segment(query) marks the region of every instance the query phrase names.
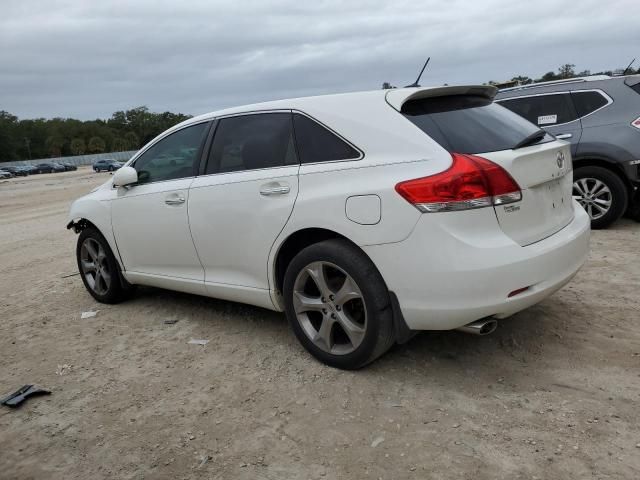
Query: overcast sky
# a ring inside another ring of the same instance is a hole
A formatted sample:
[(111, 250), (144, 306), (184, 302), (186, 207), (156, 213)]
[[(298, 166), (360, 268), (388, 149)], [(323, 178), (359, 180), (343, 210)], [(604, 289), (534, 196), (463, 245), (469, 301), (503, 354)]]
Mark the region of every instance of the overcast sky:
[(0, 108), (23, 118), (63, 116), (85, 119), (109, 117), (112, 112), (146, 104), (151, 110), (199, 114), (223, 107), (289, 97), (380, 88), (383, 80), (399, 86), (412, 83), (427, 55), (433, 58), (420, 84), (425, 85), (477, 83), (508, 79), (517, 74), (540, 76), (564, 63), (574, 63), (577, 70), (590, 69), (594, 71), (625, 66), (635, 56), (640, 57), (640, 0), (535, 0), (531, 1), (467, 0), (323, 1), (283, 0), (241, 1), (190, 0), (186, 1), (0, 0)]

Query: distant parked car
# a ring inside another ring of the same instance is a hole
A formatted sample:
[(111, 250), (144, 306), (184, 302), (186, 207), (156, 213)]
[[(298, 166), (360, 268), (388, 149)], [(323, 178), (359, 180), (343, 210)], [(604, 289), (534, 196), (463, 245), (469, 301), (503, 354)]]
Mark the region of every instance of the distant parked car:
[(26, 172), (27, 175), (31, 175), (36, 173), (36, 167), (33, 165), (26, 165), (18, 167), (23, 171)]
[(10, 172), (6, 170), (1, 170), (0, 168), (0, 179), (5, 179), (12, 178), (14, 175)]
[(590, 216), (592, 228), (605, 228), (626, 212), (640, 222), (640, 98), (640, 75), (613, 77), (599, 75), (525, 85), (501, 90), (496, 97), (496, 102), (560, 138), (570, 142), (574, 168), (573, 196), (585, 209)]
[(65, 169), (65, 171), (73, 171), (77, 170), (77, 166), (67, 163), (63, 163), (59, 164), (62, 165)]
[(34, 173), (46, 173), (63, 172), (66, 170), (62, 166), (54, 162), (45, 162), (36, 165)]
[(3, 170), (11, 173), (15, 176), (26, 176), (30, 173), (22, 167), (18, 166), (4, 166), (0, 168)]
[(99, 160), (93, 164), (94, 171), (99, 172), (103, 170), (112, 172), (119, 169), (123, 164), (114, 160), (108, 159), (104, 160)]
[(52, 163), (48, 163), (44, 162), (46, 163), (42, 163), (35, 165), (35, 172), (33, 172), (39, 174), (46, 173), (53, 173), (56, 168)]

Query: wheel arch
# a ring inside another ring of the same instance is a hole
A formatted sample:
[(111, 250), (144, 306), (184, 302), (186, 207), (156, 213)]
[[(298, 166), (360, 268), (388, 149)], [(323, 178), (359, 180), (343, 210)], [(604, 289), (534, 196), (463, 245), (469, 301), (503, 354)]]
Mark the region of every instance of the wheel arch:
[(591, 155), (574, 157), (573, 158), (574, 170), (582, 167), (595, 166), (607, 169), (616, 174), (623, 182), (630, 196), (633, 192), (634, 187), (628, 177), (622, 165), (614, 160), (603, 156)]
[(273, 273), (273, 283), (275, 292), (275, 296), (281, 299), (285, 273), (288, 266), (295, 255), (305, 248), (316, 243), (331, 239), (343, 239), (363, 253), (372, 263), (379, 273), (390, 295), (391, 306), (396, 340), (399, 343), (404, 343), (414, 336), (415, 332), (411, 331), (407, 325), (402, 314), (397, 298), (394, 292), (390, 291), (384, 277), (375, 264), (363, 249), (349, 238), (342, 234), (330, 229), (313, 227), (301, 229), (291, 233), (279, 246), (274, 256)]

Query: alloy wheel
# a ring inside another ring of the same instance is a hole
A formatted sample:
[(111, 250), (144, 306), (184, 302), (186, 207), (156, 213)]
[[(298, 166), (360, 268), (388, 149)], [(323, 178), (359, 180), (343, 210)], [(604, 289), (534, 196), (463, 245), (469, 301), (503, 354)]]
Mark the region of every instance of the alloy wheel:
[(612, 193), (608, 186), (603, 182), (595, 178), (586, 177), (576, 180), (573, 184), (573, 198), (578, 201), (587, 212), (592, 220), (598, 219), (604, 216), (610, 210), (612, 203)]
[(293, 305), (297, 320), (308, 338), (322, 351), (336, 355), (346, 355), (356, 350), (363, 341), (367, 326), (367, 312), (362, 292), (352, 277), (339, 267), (329, 262), (317, 261), (311, 263), (300, 271), (295, 281), (293, 291)]
[(89, 287), (98, 295), (105, 295), (110, 288), (112, 279), (105, 250), (101, 244), (95, 238), (88, 238), (82, 243), (80, 254), (80, 261), (82, 272), (86, 280)]

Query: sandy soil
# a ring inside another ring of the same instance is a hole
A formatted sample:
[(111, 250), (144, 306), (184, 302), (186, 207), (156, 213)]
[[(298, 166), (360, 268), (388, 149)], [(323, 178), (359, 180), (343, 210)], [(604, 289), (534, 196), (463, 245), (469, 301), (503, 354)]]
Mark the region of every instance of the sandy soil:
[[(423, 333), (360, 372), (342, 372), (321, 365), (301, 350), (281, 314), (231, 303), (153, 289), (141, 289), (131, 301), (114, 307), (95, 303), (75, 273), (75, 235), (64, 228), (69, 202), (108, 178), (86, 170), (0, 182), (0, 396), (30, 382), (53, 390), (50, 396), (30, 399), (19, 409), (0, 408), (0, 479), (137, 479), (440, 478), (473, 479), (640, 479), (640, 274), (640, 224), (623, 220), (610, 230), (593, 232), (591, 258), (572, 283), (543, 303), (501, 323), (495, 334), (480, 338), (457, 332)], [(211, 340), (206, 346), (188, 345), (190, 338)], [(94, 318), (81, 320), (81, 311), (100, 310)]]

